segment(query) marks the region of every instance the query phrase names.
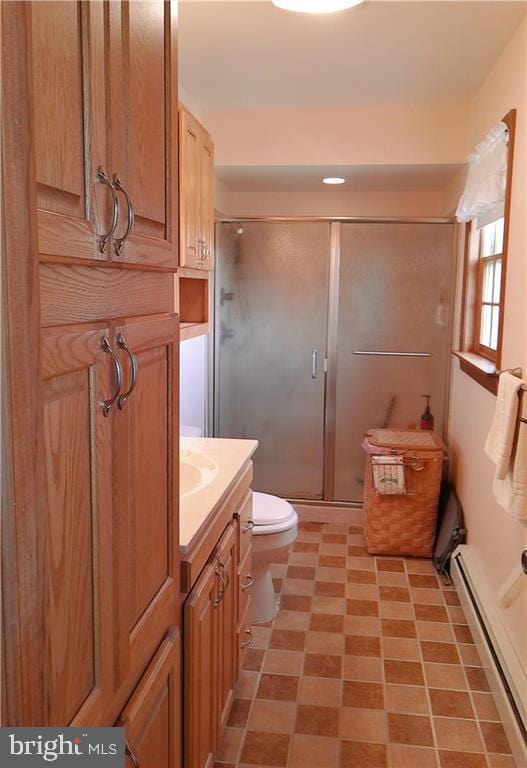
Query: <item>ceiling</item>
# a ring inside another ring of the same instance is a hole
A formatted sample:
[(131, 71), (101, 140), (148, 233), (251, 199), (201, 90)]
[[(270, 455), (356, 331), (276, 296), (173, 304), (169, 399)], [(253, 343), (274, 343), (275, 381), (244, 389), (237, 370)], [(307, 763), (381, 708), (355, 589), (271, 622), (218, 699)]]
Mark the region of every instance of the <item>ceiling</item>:
[(479, 2), (370, 2), (345, 12), (326, 15), (295, 14), (277, 9), (269, 2), (182, 1), (179, 5), (180, 80), (184, 89), (204, 109), (221, 108), (285, 106), (353, 106), (383, 103), (463, 103), (471, 98), (519, 24), (525, 11), (525, 3), (504, 0)]
[(346, 178), (346, 184), (325, 188), (329, 191), (439, 191), (444, 189), (446, 185), (463, 166), (455, 164), (447, 165), (378, 165), (330, 166), (217, 166), (215, 170), (217, 178), (235, 192), (319, 192), (324, 188), (320, 180), (327, 176), (340, 176)]

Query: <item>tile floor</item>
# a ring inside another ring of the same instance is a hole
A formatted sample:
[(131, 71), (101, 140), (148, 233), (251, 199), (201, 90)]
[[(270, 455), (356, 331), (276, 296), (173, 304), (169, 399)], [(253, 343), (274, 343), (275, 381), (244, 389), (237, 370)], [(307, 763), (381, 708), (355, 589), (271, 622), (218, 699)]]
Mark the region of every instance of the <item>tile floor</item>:
[(254, 628), (254, 639), (235, 693), (236, 697), (215, 768), (243, 768), (251, 766), (289, 768), (514, 768), (514, 763), (455, 590), (441, 585), (429, 561), (368, 556), (360, 527), (301, 522), (297, 540), (286, 562), (273, 566), (276, 590), (281, 592), (281, 608), (273, 624)]

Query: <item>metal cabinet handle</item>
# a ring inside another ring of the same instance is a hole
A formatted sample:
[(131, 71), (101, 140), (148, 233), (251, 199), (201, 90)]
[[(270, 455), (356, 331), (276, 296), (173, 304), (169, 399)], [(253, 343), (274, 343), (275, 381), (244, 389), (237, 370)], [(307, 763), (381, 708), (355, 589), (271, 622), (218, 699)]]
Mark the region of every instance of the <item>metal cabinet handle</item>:
[(214, 572), (218, 578), (220, 582), (221, 586), (219, 587), (218, 594), (214, 601), (214, 606), (216, 607), (220, 604), (223, 599), (226, 586), (221, 569), (219, 567), (219, 562)]
[(125, 198), (127, 205), (127, 226), (124, 234), (120, 237), (114, 239), (114, 250), (117, 255), (121, 255), (125, 243), (131, 232), (134, 222), (135, 215), (132, 201), (126, 190), (122, 184), (117, 174), (114, 174), (112, 185), (115, 191), (122, 193)]
[(255, 526), (254, 521), (250, 520), (246, 525), (242, 527), (242, 533), (244, 533), (244, 534), (252, 530), (254, 527)]
[(228, 570), (226, 566), (223, 562), (220, 561), (219, 564), (220, 569), (222, 569), (222, 570), (225, 575), (225, 590), (227, 589), (230, 583), (230, 576)]
[(249, 635), (249, 639), (241, 643), (241, 647), (243, 648), (247, 647), (252, 643), (253, 637), (253, 636), (251, 628), (249, 628), (244, 630), (245, 634)]
[(103, 351), (111, 355), (114, 364), (116, 385), (115, 392), (111, 398), (103, 401), (102, 403), (103, 413), (107, 417), (119, 395), (122, 383), (122, 368), (119, 360), (117, 356), (110, 345), (108, 337), (104, 336), (101, 344)]
[(118, 220), (119, 210), (116, 192), (112, 183), (103, 166), (99, 166), (97, 173), (97, 180), (102, 184), (107, 185), (112, 196), (113, 211), (112, 218), (112, 222), (108, 231), (105, 233), (99, 236), (99, 249), (101, 253), (104, 253), (107, 245), (113, 236)]
[(254, 578), (252, 575), (248, 574), (246, 578), (246, 582), (241, 586), (241, 590), (244, 591), (251, 587), (254, 583)]
[(125, 755), (129, 757), (131, 762), (133, 766), (133, 768), (140, 768), (138, 759), (134, 752), (127, 741), (126, 740), (125, 747)]
[(311, 376), (312, 374), (312, 379), (316, 379), (317, 375), (317, 367), (318, 349), (317, 351), (316, 349), (312, 351), (312, 369)]
[(137, 382), (138, 364), (136, 356), (130, 349), (123, 334), (119, 334), (117, 338), (118, 346), (128, 354), (131, 365), (131, 380), (129, 389), (118, 397), (118, 407), (122, 410), (125, 406), (132, 393), (133, 392)]

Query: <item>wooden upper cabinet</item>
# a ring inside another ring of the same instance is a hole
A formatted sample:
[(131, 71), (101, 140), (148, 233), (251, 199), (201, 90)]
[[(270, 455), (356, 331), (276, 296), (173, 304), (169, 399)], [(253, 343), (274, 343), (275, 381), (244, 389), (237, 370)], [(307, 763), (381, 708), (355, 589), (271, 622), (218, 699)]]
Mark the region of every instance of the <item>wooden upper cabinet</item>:
[(201, 269), (212, 269), (214, 265), (213, 251), (214, 247), (214, 217), (213, 194), (214, 148), (210, 135), (187, 109), (180, 107), (179, 120), (180, 161), (179, 168), (180, 192), (180, 257), (182, 266)]
[[(112, 172), (117, 177), (120, 218), (115, 237), (112, 258), (117, 261), (176, 269), (178, 262), (178, 195), (177, 178), (178, 168), (176, 9), (176, 2), (169, 3), (164, 0), (127, 1), (108, 3), (110, 23), (111, 132)], [(134, 211), (133, 226), (128, 234), (130, 204)]]
[(47, 706), (44, 725), (65, 725), (72, 723), (95, 725), (104, 723), (105, 710), (112, 693), (112, 570), (110, 545), (112, 530), (112, 481), (113, 463), (111, 447), (112, 411), (105, 417), (102, 404), (116, 394), (117, 376), (111, 353), (103, 348), (104, 339), (109, 340), (110, 330), (99, 324), (59, 327), (42, 331), (42, 365), (43, 435), (46, 487), (46, 555), (43, 569), (42, 598), (46, 606), (46, 617), (40, 660), (42, 664)]
[(57, 0), (53, 2), (32, 2), (31, 7), (34, 126), (38, 216), (38, 249), (42, 257), (53, 256), (107, 260), (110, 248), (103, 236), (111, 230), (113, 207), (113, 191), (98, 174), (99, 168), (104, 169), (109, 181), (110, 171), (106, 132), (107, 120), (105, 96), (107, 90), (104, 64), (107, 38), (104, 21), (103, 3), (64, 2)]
[(115, 501), (113, 559), (116, 584), (115, 615), (115, 690), (118, 698), (129, 694), (161, 640), (168, 626), (176, 620), (179, 606), (178, 447), (178, 371), (179, 325), (177, 316), (163, 315), (146, 318), (133, 318), (118, 323), (113, 331), (123, 371), (123, 382), (115, 420)]
[(162, 643), (122, 713), (117, 724), (125, 727), (126, 747), (127, 756), (126, 768), (141, 766), (145, 768), (181, 768), (181, 756), (180, 697), (181, 639), (178, 630), (172, 630)]

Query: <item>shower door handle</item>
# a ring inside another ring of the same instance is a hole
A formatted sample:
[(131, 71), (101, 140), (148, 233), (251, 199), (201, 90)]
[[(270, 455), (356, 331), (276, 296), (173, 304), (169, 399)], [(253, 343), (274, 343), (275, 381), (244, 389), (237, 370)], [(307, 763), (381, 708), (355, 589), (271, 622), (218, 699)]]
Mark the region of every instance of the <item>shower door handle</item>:
[(317, 351), (316, 349), (312, 351), (312, 369), (311, 371), (312, 379), (316, 379), (317, 375), (318, 359), (318, 349)]

